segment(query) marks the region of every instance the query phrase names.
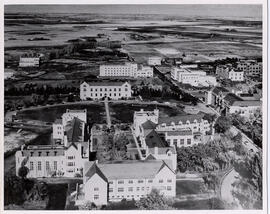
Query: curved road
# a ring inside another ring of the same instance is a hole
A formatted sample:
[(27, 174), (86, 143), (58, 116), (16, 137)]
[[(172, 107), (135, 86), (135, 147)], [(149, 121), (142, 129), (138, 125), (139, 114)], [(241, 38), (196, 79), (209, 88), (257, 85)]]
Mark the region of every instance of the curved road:
[(227, 202), (228, 203), (235, 203), (239, 206), (236, 208), (241, 209), (243, 209), (236, 198), (235, 199), (232, 193), (233, 188), (232, 184), (237, 180), (237, 176), (239, 176), (239, 175), (233, 168), (224, 178), (222, 182), (221, 187), (220, 194), (221, 192), (221, 198), (222, 200)]

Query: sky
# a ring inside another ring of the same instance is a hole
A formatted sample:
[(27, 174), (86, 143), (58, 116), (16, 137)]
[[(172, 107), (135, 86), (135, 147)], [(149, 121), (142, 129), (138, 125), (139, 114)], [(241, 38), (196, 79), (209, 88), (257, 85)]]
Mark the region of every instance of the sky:
[(12, 13), (88, 13), (111, 14), (150, 14), (173, 15), (177, 15), (185, 17), (212, 17), (241, 18), (239, 19), (245, 18), (261, 20), (262, 18), (262, 5), (240, 5), (234, 4), (228, 5), (216, 4), (206, 5), (198, 4), (196, 5), (5, 5), (5, 12)]

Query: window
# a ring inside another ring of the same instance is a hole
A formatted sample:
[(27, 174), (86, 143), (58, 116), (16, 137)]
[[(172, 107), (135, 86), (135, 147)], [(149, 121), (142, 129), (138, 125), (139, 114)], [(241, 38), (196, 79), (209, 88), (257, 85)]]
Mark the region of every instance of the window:
[(173, 181), (171, 179), (167, 179), (167, 182), (170, 183)]
[(130, 192), (134, 191), (133, 190), (133, 187), (129, 187), (128, 190)]
[(57, 151), (54, 151), (54, 155), (56, 156), (57, 155)]
[(184, 139), (180, 139), (180, 145), (184, 145)]
[(113, 192), (113, 188), (109, 188), (109, 192)]
[(54, 170), (57, 170), (57, 161), (54, 161)]
[(67, 159), (71, 159), (70, 160), (75, 158), (75, 156), (68, 156)]
[(38, 170), (41, 171), (41, 161), (38, 161)]
[(128, 183), (131, 184), (134, 182), (131, 180), (129, 180)]
[(141, 188), (137, 187), (137, 191), (141, 190), (139, 189)]
[(35, 152), (30, 152), (30, 156), (33, 156), (33, 153)]
[(177, 139), (173, 139), (173, 143), (174, 145), (177, 144)]
[(148, 180), (148, 183), (153, 183), (153, 180)]
[(167, 186), (167, 190), (170, 190), (168, 191), (172, 190), (172, 187), (171, 186)]
[(113, 181), (109, 181), (109, 184), (113, 184)]
[(159, 183), (163, 183), (163, 180), (161, 179), (160, 178)]
[(94, 190), (95, 191), (99, 191), (99, 188), (95, 187)]
[(138, 180), (138, 183), (143, 183), (143, 180)]
[(50, 167), (49, 165), (49, 161), (46, 161), (46, 170), (48, 171)]
[(128, 91), (127, 87), (126, 89), (125, 87), (125, 91)]
[(187, 139), (187, 144), (190, 145), (191, 143), (191, 139)]
[(67, 166), (75, 166), (75, 162), (67, 162)]
[(99, 195), (94, 195), (94, 200), (98, 200), (99, 199)]
[(119, 180), (118, 183), (119, 184), (124, 184), (124, 181), (123, 180)]
[(118, 188), (118, 192), (124, 192), (124, 188)]
[(33, 162), (31, 160), (30, 165), (30, 171), (34, 169)]
[(38, 152), (38, 156), (41, 156), (41, 152)]

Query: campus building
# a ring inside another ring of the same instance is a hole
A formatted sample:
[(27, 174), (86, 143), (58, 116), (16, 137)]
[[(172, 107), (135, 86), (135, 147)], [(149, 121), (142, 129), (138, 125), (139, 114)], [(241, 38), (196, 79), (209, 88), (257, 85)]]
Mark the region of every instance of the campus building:
[(173, 67), (171, 71), (171, 78), (176, 81), (185, 84), (189, 84), (193, 86), (201, 87), (216, 86), (217, 84), (216, 77), (208, 75), (206, 75), (206, 72), (197, 69), (197, 68), (181, 66), (182, 67)]
[(134, 77), (137, 72), (138, 68), (138, 67), (136, 63), (127, 63), (123, 64), (116, 64), (104, 65), (100, 65), (100, 72), (99, 76), (102, 77)]
[(153, 67), (140, 65), (137, 71), (134, 75), (135, 78), (148, 78), (153, 77)]
[(80, 86), (80, 99), (83, 100), (91, 99), (96, 100), (101, 99), (107, 97), (111, 99), (117, 100), (123, 98), (127, 99), (131, 97), (131, 85), (127, 82), (88, 82), (90, 83), (83, 82)]
[(218, 65), (216, 68), (216, 75), (222, 78), (226, 79), (230, 79), (232, 81), (240, 81), (238, 82), (244, 81), (244, 71), (239, 69), (233, 68), (231, 64), (226, 64), (228, 65)]
[(124, 199), (129, 200), (138, 200), (150, 193), (152, 189), (157, 189), (166, 197), (176, 197), (176, 176), (174, 172), (171, 168), (171, 163), (168, 161), (148, 160), (146, 161), (128, 161), (117, 163), (99, 164), (95, 162), (85, 162), (84, 168), (83, 185), (77, 189), (76, 201), (76, 205), (84, 204), (86, 202), (93, 202), (98, 206), (105, 205), (109, 202), (120, 201)]
[(68, 109), (67, 108), (66, 113), (63, 114), (61, 119), (56, 119), (56, 120), (53, 124), (53, 139), (55, 143), (58, 143), (63, 144), (66, 146), (68, 142), (73, 141), (75, 141), (75, 138), (77, 138), (76, 141), (79, 142), (83, 142), (84, 140), (84, 136), (85, 128), (87, 121), (87, 111), (86, 109), (82, 110), (72, 110)]
[(28, 178), (49, 177), (73, 177), (77, 174), (81, 175), (83, 167), (84, 162), (89, 160), (88, 159), (89, 154), (88, 149), (88, 142), (84, 142), (80, 143), (71, 143), (67, 146), (62, 145), (58, 146), (47, 145), (29, 146), (26, 147), (22, 146), (21, 150), (17, 151), (15, 155), (16, 163), (16, 175), (18, 175), (19, 168), (24, 165), (29, 169), (29, 173), (27, 175)]
[(256, 112), (256, 111), (261, 109), (261, 101), (259, 100), (251, 100), (243, 99), (239, 96), (222, 87), (214, 87), (213, 89), (209, 91), (207, 96), (208, 98), (208, 103), (214, 107), (217, 111), (224, 115), (235, 113), (239, 114), (244, 117), (248, 118), (249, 117)]
[(149, 57), (148, 60), (148, 65), (154, 66), (157, 65), (161, 65), (161, 62), (162, 58), (160, 57)]
[(26, 56), (21, 56), (20, 59), (19, 63), (19, 67), (39, 67), (40, 59), (40, 57), (39, 56), (29, 55), (24, 55)]
[(262, 62), (258, 62), (255, 60), (239, 60), (241, 61), (237, 62), (237, 68), (245, 73), (245, 75), (250, 76), (261, 76), (262, 74)]

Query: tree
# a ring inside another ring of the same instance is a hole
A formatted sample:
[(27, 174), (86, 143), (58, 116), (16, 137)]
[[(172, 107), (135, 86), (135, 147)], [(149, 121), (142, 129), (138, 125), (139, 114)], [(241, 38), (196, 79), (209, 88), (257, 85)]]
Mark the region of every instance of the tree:
[(78, 206), (79, 210), (96, 210), (97, 208), (97, 207), (93, 202), (87, 201), (82, 205)]
[(214, 127), (216, 131), (216, 132), (220, 133), (224, 133), (232, 126), (232, 122), (231, 121), (228, 117), (224, 116), (220, 116), (216, 121)]
[(220, 181), (219, 182), (219, 177), (218, 179), (217, 175), (213, 174), (209, 174), (204, 176), (203, 177), (204, 182), (208, 189), (210, 189), (214, 190), (215, 193), (217, 189)]
[(173, 201), (166, 198), (164, 196), (160, 194), (158, 190), (154, 189), (144, 198), (141, 198), (140, 200), (135, 203), (135, 206), (139, 208), (141, 210), (171, 210), (176, 208), (172, 207), (173, 203)]
[(21, 166), (18, 171), (18, 175), (23, 179), (25, 179), (29, 171), (29, 169), (25, 166)]

